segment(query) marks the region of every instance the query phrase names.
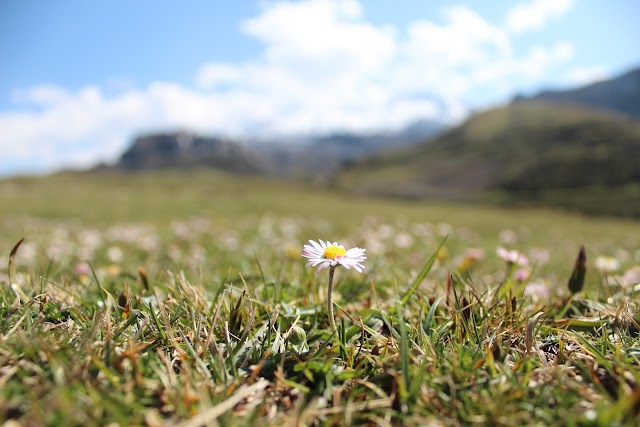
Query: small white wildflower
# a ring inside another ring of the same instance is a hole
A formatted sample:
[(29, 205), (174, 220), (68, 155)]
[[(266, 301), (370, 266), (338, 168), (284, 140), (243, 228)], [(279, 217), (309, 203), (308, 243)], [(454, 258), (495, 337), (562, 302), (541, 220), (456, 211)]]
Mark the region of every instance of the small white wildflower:
[(630, 268), (632, 269), (627, 270), (623, 276), (622, 281), (622, 286), (628, 288), (640, 284), (640, 265)]
[(549, 252), (550, 251), (544, 248), (532, 248), (529, 252), (529, 256), (531, 260), (533, 260), (536, 264), (540, 264), (540, 265), (548, 263), (551, 257)]
[(123, 252), (119, 247), (115, 246), (112, 246), (108, 248), (107, 253), (107, 258), (108, 258), (110, 262), (117, 263), (121, 262), (123, 260), (124, 256)]
[(604, 273), (610, 273), (618, 271), (620, 268), (620, 261), (610, 256), (598, 256), (595, 260), (595, 265), (598, 270)]
[(406, 233), (399, 233), (394, 239), (394, 244), (399, 248), (405, 248), (409, 247), (413, 245), (414, 241), (413, 237), (410, 234)]
[(437, 226), (437, 231), (439, 235), (439, 236), (444, 237), (452, 234), (453, 230), (453, 226), (451, 224), (445, 223), (438, 223)]
[(524, 294), (531, 297), (535, 301), (543, 300), (547, 300), (550, 296), (550, 291), (548, 285), (545, 281), (541, 280), (537, 280), (527, 284), (524, 290)]
[(304, 245), (302, 256), (309, 259), (305, 267), (314, 266), (318, 266), (316, 274), (326, 268), (341, 265), (349, 269), (352, 267), (358, 272), (362, 272), (365, 267), (362, 262), (367, 259), (364, 254), (366, 249), (355, 247), (347, 250), (341, 245), (336, 242), (332, 243), (328, 241), (319, 240), (319, 243), (313, 240), (309, 240), (310, 245)]
[(512, 230), (508, 229), (505, 229), (500, 231), (498, 235), (498, 239), (504, 244), (515, 244), (518, 240), (518, 236), (516, 232)]
[(335, 269), (339, 264), (349, 269), (352, 267), (358, 272), (362, 272), (365, 267), (362, 263), (368, 258), (364, 255), (365, 249), (355, 247), (347, 250), (341, 245), (336, 242), (332, 243), (328, 241), (319, 240), (319, 243), (313, 240), (309, 240), (310, 245), (304, 245), (302, 256), (309, 259), (305, 267), (313, 267), (318, 266), (316, 274), (329, 266), (329, 280), (327, 290), (327, 305), (328, 317), (332, 332), (335, 334), (337, 330), (334, 317), (332, 296), (333, 286), (333, 280)]

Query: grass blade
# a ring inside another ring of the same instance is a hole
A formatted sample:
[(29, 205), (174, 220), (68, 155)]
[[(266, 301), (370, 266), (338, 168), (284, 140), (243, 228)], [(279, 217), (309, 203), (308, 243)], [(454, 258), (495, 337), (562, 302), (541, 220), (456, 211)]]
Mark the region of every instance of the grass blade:
[(409, 342), (407, 330), (402, 311), (402, 307), (400, 304), (397, 309), (397, 313), (400, 333), (400, 365), (402, 373), (403, 383), (401, 387), (401, 395), (405, 398), (407, 395), (407, 391), (411, 388), (410, 381), (409, 367), (410, 363), (409, 358)]
[(448, 237), (449, 236), (445, 236), (436, 249), (433, 254), (427, 261), (423, 268), (413, 282), (410, 288), (401, 299), (402, 304), (406, 304), (410, 297), (414, 294), (418, 287), (430, 271), (437, 257), (440, 250), (444, 244)]

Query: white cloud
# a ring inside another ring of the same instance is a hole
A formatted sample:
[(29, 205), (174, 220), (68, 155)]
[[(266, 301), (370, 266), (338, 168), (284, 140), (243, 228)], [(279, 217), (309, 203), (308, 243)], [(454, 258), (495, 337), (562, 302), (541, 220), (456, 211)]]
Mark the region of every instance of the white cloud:
[(515, 32), (522, 32), (542, 28), (550, 18), (562, 15), (569, 11), (574, 5), (574, 0), (533, 0), (529, 3), (516, 5), (508, 12), (507, 19), (507, 25), (509, 29)]
[(208, 88), (223, 87), (226, 85), (238, 83), (238, 78), (239, 74), (236, 66), (223, 63), (212, 62), (202, 66), (197, 72), (195, 79), (198, 86), (204, 89)]
[(511, 48), (510, 43), (505, 33), (500, 29), (489, 24), (473, 11), (465, 7), (459, 6), (445, 9), (444, 13), (447, 23), (442, 26), (429, 21), (419, 21), (412, 24), (409, 28), (409, 39), (407, 45), (409, 61), (415, 61), (422, 57), (432, 62), (436, 59), (438, 68), (462, 65), (471, 65), (484, 62), (493, 54), (507, 54)]
[[(538, 79), (550, 69), (571, 59), (574, 47), (566, 42), (515, 50), (507, 28), (492, 24), (468, 7), (459, 6), (442, 9), (439, 21), (422, 19), (401, 27), (375, 25), (365, 20), (361, 4), (354, 0), (309, 0), (305, 1), (266, 3), (261, 14), (244, 22), (241, 29), (264, 45), (261, 55), (242, 63), (209, 62), (194, 71), (193, 87), (168, 82), (155, 82), (141, 88), (124, 87), (118, 94), (107, 96), (101, 88), (90, 86), (73, 92), (54, 85), (39, 85), (16, 93), (15, 101), (31, 108), (30, 112), (0, 111), (0, 171), (8, 165), (30, 162), (40, 168), (49, 168), (59, 165), (87, 165), (103, 159), (113, 159), (138, 132), (159, 129), (188, 129), (200, 132), (260, 136), (283, 133), (347, 129), (396, 128), (418, 119), (457, 120), (463, 118), (469, 110), (510, 95), (523, 79)], [(558, 12), (542, 0), (527, 5), (542, 21)], [(509, 29), (526, 27), (521, 18), (514, 18), (511, 12)], [(567, 9), (570, 2), (560, 1)]]
[(350, 70), (374, 70), (384, 65), (395, 49), (393, 36), (389, 30), (375, 26), (364, 21), (360, 4), (354, 0), (310, 0), (301, 2), (286, 2), (271, 4), (262, 15), (247, 21), (242, 26), (245, 31), (265, 43), (265, 59), (267, 63), (287, 63), (303, 69), (308, 73), (317, 73), (334, 72), (336, 66)]

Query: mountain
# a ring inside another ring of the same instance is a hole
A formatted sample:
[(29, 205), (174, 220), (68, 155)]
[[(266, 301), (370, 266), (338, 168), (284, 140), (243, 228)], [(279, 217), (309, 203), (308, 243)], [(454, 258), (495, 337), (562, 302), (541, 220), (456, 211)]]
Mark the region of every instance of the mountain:
[(522, 100), (516, 103), (476, 114), (461, 125), (442, 134), (429, 143), (365, 158), (339, 171), (334, 178), (334, 186), (358, 193), (416, 198), (440, 198), (466, 200), (498, 200), (511, 203), (548, 204), (558, 205), (593, 213), (640, 215), (640, 123), (626, 116), (607, 113), (586, 108), (547, 102)]
[(251, 145), (270, 162), (273, 173), (283, 176), (310, 177), (326, 179), (332, 175), (338, 168), (364, 157), (377, 153), (410, 146), (421, 143), (430, 139), (448, 128), (443, 123), (427, 120), (419, 120), (397, 131), (392, 131), (372, 133), (336, 132), (327, 134), (300, 136), (294, 136), (281, 141), (260, 141)]
[(240, 141), (210, 136), (196, 135), (188, 132), (152, 133), (136, 137), (114, 166), (98, 165), (95, 170), (113, 169), (128, 170), (214, 168), (233, 173), (255, 173), (282, 177), (313, 178), (327, 179), (340, 166), (356, 159), (381, 151), (409, 145), (424, 141), (445, 128), (443, 124), (429, 121), (418, 121), (397, 132), (362, 134), (345, 132), (322, 135), (298, 135), (276, 140), (248, 141)]
[(568, 90), (547, 90), (530, 97), (518, 96), (513, 101), (518, 102), (525, 100), (533, 100), (567, 104), (573, 104), (611, 111), (640, 119), (640, 68), (636, 68), (615, 78), (598, 82), (585, 86)]
[(131, 145), (121, 156), (114, 168), (128, 170), (161, 169), (184, 169), (202, 167), (208, 167), (236, 173), (263, 173), (267, 168), (266, 161), (256, 152), (234, 141), (219, 138), (197, 135), (185, 132), (159, 133), (144, 135), (136, 138)]

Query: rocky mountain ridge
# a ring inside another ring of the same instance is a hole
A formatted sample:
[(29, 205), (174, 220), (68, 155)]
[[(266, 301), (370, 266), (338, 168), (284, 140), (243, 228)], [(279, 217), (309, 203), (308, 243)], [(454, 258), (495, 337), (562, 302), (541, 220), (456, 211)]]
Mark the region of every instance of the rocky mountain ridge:
[(197, 134), (185, 131), (149, 133), (136, 137), (129, 147), (109, 169), (128, 170), (211, 168), (233, 173), (248, 174), (261, 174), (285, 177), (309, 177), (326, 179), (337, 169), (347, 163), (374, 153), (423, 142), (444, 129), (444, 125), (434, 122), (420, 121), (398, 131), (363, 134), (344, 132), (322, 135), (300, 136), (289, 137), (285, 140), (245, 141)]

